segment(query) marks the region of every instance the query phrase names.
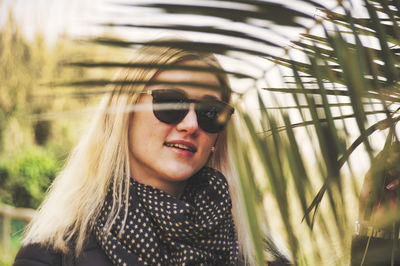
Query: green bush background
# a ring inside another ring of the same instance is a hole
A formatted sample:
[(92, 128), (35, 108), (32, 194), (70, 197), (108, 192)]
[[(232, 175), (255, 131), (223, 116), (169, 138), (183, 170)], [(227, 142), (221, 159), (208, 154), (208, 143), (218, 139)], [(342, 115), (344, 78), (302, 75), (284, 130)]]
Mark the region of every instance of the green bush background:
[[(33, 40), (26, 40), (14, 18), (10, 15), (6, 24), (0, 31), (0, 110), (0, 203), (23, 208), (37, 208), (42, 200), (50, 184), (62, 167), (73, 145), (76, 141), (90, 118), (90, 113), (86, 116), (81, 113), (82, 109), (89, 107), (99, 99), (94, 95), (90, 99), (86, 97), (73, 97), (74, 92), (79, 92), (79, 88), (75, 89), (54, 86), (53, 83), (64, 83), (72, 80), (76, 81), (85, 78), (99, 77), (106, 78), (113, 74), (106, 71), (90, 71), (79, 68), (67, 67), (63, 63), (68, 60), (84, 60), (90, 58), (103, 58), (110, 54), (110, 48), (104, 48), (87, 44), (80, 44), (73, 42), (66, 37), (61, 39), (54, 45), (47, 45), (42, 34), (37, 33)], [(12, 220), (11, 227), (10, 250), (4, 251), (0, 246), (0, 265), (11, 265), (19, 246), (22, 233), (25, 222), (17, 220)], [(43, 117), (47, 114), (52, 114), (53, 118)], [(70, 115), (70, 111), (78, 112)], [(118, 55), (119, 50), (112, 55)]]
[(4, 158), (1, 162), (0, 167), (0, 181), (2, 185), (0, 189), (0, 202), (17, 207), (32, 208), (37, 208), (43, 199), (43, 195), (61, 167), (61, 163), (52, 152), (41, 147), (34, 147), (22, 150), (21, 152), (8, 158)]

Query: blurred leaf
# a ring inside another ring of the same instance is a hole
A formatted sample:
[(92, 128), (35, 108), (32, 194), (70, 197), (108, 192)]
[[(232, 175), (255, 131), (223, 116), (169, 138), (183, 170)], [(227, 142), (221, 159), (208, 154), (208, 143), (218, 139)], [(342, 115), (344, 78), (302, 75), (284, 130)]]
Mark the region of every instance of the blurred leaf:
[[(287, 7), (280, 4), (263, 1), (241, 1), (238, 0), (230, 2), (242, 3), (253, 6), (247, 10), (243, 9), (228, 8), (222, 7), (202, 5), (200, 4), (195, 5), (185, 4), (161, 3), (132, 4), (124, 4), (124, 6), (129, 6), (134, 7), (139, 6), (151, 8), (158, 8), (163, 10), (163, 12), (173, 14), (184, 14), (197, 15), (210, 16), (227, 19), (232, 21), (249, 23), (248, 19), (256, 19), (272, 21), (280, 25), (299, 27), (302, 26), (293, 19), (297, 17), (312, 18), (310, 15)], [(309, 3), (316, 4), (316, 2), (309, 1)]]
[(262, 51), (254, 50), (226, 44), (207, 42), (177, 41), (152, 41), (144, 42), (122, 41), (117, 39), (103, 38), (96, 38), (91, 40), (89, 42), (111, 46), (122, 47), (130, 47), (139, 45), (143, 45), (163, 47), (168, 47), (177, 48), (189, 51), (227, 55), (232, 51), (236, 52), (240, 52), (245, 54), (263, 57), (271, 56), (270, 54)]
[(219, 74), (225, 74), (234, 76), (238, 78), (246, 78), (255, 79), (256, 77), (241, 73), (237, 72), (226, 71), (218, 68), (210, 67), (192, 66), (188, 65), (176, 64), (157, 64), (135, 63), (130, 63), (108, 62), (89, 62), (66, 62), (65, 64), (66, 66), (95, 68), (99, 67), (112, 68), (124, 68), (147, 69), (151, 69), (174, 70), (179, 70), (194, 71)]
[(265, 45), (271, 45), (269, 46), (280, 47), (275, 43), (271, 42), (265, 39), (254, 36), (247, 33), (234, 30), (227, 29), (223, 29), (207, 26), (192, 26), (175, 24), (171, 25), (151, 25), (129, 24), (115, 24), (109, 23), (107, 24), (102, 24), (99, 26), (122, 27), (135, 28), (156, 29), (160, 29), (178, 31), (183, 31), (199, 33), (210, 33), (223, 36), (230, 37), (234, 37), (252, 41), (258, 42)]

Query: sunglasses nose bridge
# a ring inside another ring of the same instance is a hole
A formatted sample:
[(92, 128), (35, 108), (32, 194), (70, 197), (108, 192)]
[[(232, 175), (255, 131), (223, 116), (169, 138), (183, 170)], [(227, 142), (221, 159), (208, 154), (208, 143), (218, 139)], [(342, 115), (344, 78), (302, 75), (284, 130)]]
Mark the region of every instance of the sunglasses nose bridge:
[(183, 120), (189, 115), (190, 115), (192, 112), (193, 116), (194, 114), (197, 122), (197, 115), (195, 107), (196, 103), (197, 102), (190, 102), (186, 110), (186, 113), (182, 120)]
[(189, 113), (191, 111), (195, 112), (195, 105), (196, 103), (195, 102), (191, 102), (189, 105)]
[(199, 129), (197, 114), (195, 110), (195, 104), (197, 104), (193, 102), (189, 104), (189, 106), (188, 111), (181, 121), (177, 124), (177, 129), (183, 131), (185, 131), (191, 134)]

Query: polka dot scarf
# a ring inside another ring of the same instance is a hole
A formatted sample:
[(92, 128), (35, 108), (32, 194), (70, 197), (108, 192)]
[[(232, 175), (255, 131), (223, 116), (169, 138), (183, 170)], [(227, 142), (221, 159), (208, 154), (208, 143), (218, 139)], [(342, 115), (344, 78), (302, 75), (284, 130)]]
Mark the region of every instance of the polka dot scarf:
[(103, 228), (112, 204), (110, 191), (104, 205), (94, 231), (99, 244), (114, 265), (238, 265), (238, 246), (231, 211), (231, 201), (226, 180), (220, 172), (208, 167), (204, 167), (196, 174), (190, 178), (181, 198), (177, 199), (160, 190), (137, 182), (132, 180), (130, 186), (130, 194), (127, 221), (120, 235), (123, 214), (117, 217), (109, 234), (105, 234)]

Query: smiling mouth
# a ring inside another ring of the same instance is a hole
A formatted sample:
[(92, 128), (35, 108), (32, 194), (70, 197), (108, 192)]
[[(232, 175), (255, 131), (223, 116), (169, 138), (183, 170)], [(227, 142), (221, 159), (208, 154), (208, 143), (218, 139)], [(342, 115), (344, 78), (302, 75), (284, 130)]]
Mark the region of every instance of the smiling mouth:
[(165, 146), (179, 149), (187, 151), (194, 152), (192, 153), (196, 152), (196, 149), (187, 145), (178, 143), (169, 143), (165, 142), (164, 144)]

